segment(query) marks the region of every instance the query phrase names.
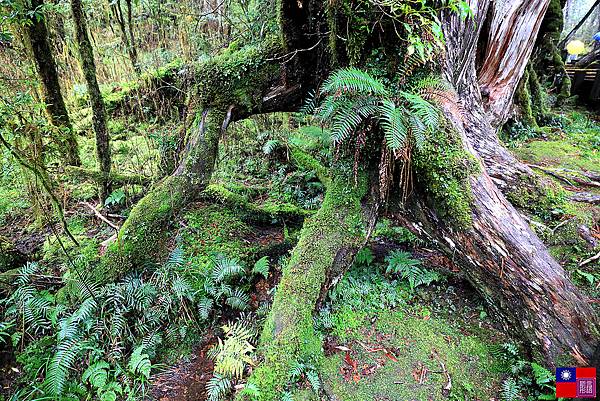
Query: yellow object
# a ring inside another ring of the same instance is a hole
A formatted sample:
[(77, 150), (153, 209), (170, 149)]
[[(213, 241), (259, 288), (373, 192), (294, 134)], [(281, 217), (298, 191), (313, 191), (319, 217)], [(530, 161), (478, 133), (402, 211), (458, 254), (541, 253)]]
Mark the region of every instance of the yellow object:
[(570, 42), (567, 46), (567, 50), (570, 55), (578, 55), (584, 52), (585, 50), (585, 44), (579, 40), (575, 40)]

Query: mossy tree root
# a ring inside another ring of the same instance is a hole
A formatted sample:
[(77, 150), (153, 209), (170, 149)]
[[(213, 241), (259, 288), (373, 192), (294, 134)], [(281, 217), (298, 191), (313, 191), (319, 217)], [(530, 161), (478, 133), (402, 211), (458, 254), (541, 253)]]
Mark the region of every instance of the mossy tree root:
[(357, 186), (352, 176), (342, 174), (333, 179), (327, 189), (323, 204), (317, 214), (307, 220), (301, 232), (300, 238), (284, 271), (277, 289), (273, 305), (260, 338), (259, 352), (264, 361), (254, 371), (249, 381), (260, 388), (260, 400), (279, 400), (289, 383), (291, 369), (297, 361), (311, 362), (317, 366), (322, 356), (322, 340), (313, 329), (313, 312), (324, 287), (331, 278), (350, 265), (357, 251), (365, 242), (370, 224), (363, 209), (363, 201), (367, 194), (367, 181), (363, 176)]
[(245, 196), (231, 191), (221, 184), (209, 184), (202, 195), (227, 205), (232, 208), (239, 209), (247, 213), (250, 220), (265, 222), (270, 222), (274, 219), (282, 219), (286, 221), (299, 222), (314, 213), (310, 210), (304, 209), (293, 204), (287, 203), (277, 203), (272, 201), (268, 201), (261, 204), (252, 202)]
[(159, 245), (163, 242), (172, 217), (191, 201), (208, 185), (214, 166), (217, 155), (218, 144), (224, 124), (226, 113), (218, 110), (207, 110), (199, 116), (196, 126), (191, 132), (180, 164), (174, 174), (162, 180), (143, 198), (136, 204), (119, 232), (118, 239), (109, 249), (103, 260), (103, 266), (98, 275), (98, 280), (109, 281), (118, 278), (135, 267), (143, 266), (144, 263), (156, 257), (161, 249)]
[(79, 181), (88, 181), (100, 184), (106, 181), (110, 182), (111, 185), (116, 186), (131, 184), (146, 186), (150, 184), (153, 178), (137, 174), (124, 174), (112, 171), (108, 175), (99, 170), (73, 166), (65, 166), (65, 174), (69, 177)]

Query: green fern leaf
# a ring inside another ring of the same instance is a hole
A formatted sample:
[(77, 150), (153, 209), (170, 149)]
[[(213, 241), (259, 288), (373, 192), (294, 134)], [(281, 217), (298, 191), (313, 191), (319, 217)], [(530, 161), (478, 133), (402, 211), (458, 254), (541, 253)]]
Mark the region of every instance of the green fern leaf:
[(206, 390), (207, 388), (207, 401), (219, 401), (224, 400), (226, 395), (231, 391), (232, 383), (231, 379), (228, 378), (217, 373), (213, 374), (215, 375), (207, 382)]
[(82, 348), (82, 343), (80, 339), (76, 338), (72, 338), (61, 342), (58, 344), (56, 352), (50, 361), (48, 367), (45, 382), (45, 386), (50, 394), (57, 396), (61, 395), (66, 384), (69, 373), (73, 366), (78, 355)]
[(261, 258), (255, 263), (251, 273), (254, 275), (261, 274), (265, 279), (268, 278), (269, 268), (269, 260), (267, 256), (264, 256)]
[(108, 370), (110, 369), (110, 365), (105, 361), (98, 361), (88, 367), (84, 372), (82, 376), (82, 381), (89, 384), (93, 387), (98, 389), (104, 387), (108, 381)]
[(132, 354), (131, 354), (129, 362), (127, 366), (129, 372), (133, 374), (134, 376), (141, 375), (147, 379), (149, 379), (152, 366), (148, 355), (144, 351), (144, 346), (140, 346), (135, 348)]

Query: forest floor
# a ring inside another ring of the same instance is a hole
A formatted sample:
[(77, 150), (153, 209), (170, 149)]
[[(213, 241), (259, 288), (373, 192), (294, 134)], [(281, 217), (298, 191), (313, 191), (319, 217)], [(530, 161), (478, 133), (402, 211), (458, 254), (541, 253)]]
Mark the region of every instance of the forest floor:
[[(537, 396), (551, 393), (549, 375), (520, 351), (519, 344), (507, 334), (479, 296), (460, 278), (460, 268), (388, 218), (381, 220), (370, 244), (360, 253), (354, 266), (333, 290), (315, 317), (315, 327), (322, 334), (325, 352), (318, 384), (302, 373), (294, 390), (294, 400), (315, 400), (315, 390), (339, 401), (392, 400), (489, 400), (503, 398), (509, 391)], [(565, 129), (554, 128), (539, 136), (507, 140), (515, 154), (557, 185), (543, 205), (525, 205), (524, 210), (532, 225), (576, 283), (591, 299), (600, 299), (600, 269), (598, 263), (579, 264), (599, 252), (590, 242), (600, 241), (600, 207), (568, 200), (573, 192), (600, 194), (600, 188), (572, 180), (594, 181), (589, 174), (600, 174), (600, 126), (580, 113), (571, 113)], [(167, 247), (181, 249), (186, 259), (181, 273), (191, 280), (195, 290), (201, 291), (206, 270), (215, 254), (222, 254), (249, 266), (265, 255), (272, 262), (268, 278), (251, 278), (239, 287), (247, 293), (249, 308), (261, 322), (260, 312), (271, 299), (283, 265), (298, 236), (301, 220), (265, 219), (242, 207), (209, 197), (189, 207), (172, 222), (172, 236)], [(296, 124), (287, 116), (274, 116), (236, 123), (228, 133), (214, 178), (215, 184), (226, 183), (228, 189), (258, 206), (292, 204), (310, 214), (322, 201), (323, 188), (313, 173), (290, 168), (283, 141), (291, 141), (327, 162), (327, 135), (318, 127)], [(145, 396), (161, 401), (202, 400), (215, 363), (207, 354), (222, 335), (221, 326), (245, 315), (224, 304), (200, 330), (189, 330), (180, 339), (162, 347), (153, 369)], [(61, 277), (69, 272), (63, 250), (43, 219), (31, 217), (32, 211), (5, 153), (0, 184), (0, 238), (8, 241), (25, 259), (38, 261), (45, 269), (42, 296), (58, 303)], [(103, 244), (115, 231), (97, 218), (83, 202), (95, 203), (95, 184), (68, 178), (63, 184), (69, 227), (80, 243), (79, 249), (67, 244), (67, 251), (93, 265), (99, 261)], [(119, 117), (110, 124), (115, 162), (124, 172), (152, 176), (157, 173), (159, 160), (157, 136), (174, 128), (167, 124), (145, 124)], [(9, 399), (17, 387), (41, 381), (40, 372), (51, 357), (52, 339), (48, 334), (17, 343), (18, 356), (2, 354), (2, 376), (11, 380), (1, 383), (0, 400)], [(107, 209), (114, 223), (119, 225), (145, 188), (129, 185), (112, 193)], [(399, 259), (420, 269), (425, 284), (415, 287), (391, 269)], [(92, 135), (81, 136), (84, 167), (94, 167)], [(588, 228), (587, 239), (580, 233), (582, 225)]]

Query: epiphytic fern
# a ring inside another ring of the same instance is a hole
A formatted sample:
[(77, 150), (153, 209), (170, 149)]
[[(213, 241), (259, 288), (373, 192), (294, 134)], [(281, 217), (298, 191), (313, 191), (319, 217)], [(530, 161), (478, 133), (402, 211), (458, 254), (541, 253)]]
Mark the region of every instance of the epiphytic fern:
[(400, 179), (405, 195), (410, 182), (411, 149), (423, 150), (430, 134), (439, 128), (442, 116), (439, 110), (430, 100), (435, 101), (441, 96), (434, 96), (442, 91), (442, 80), (427, 77), (409, 85), (405, 84), (394, 90), (388, 90), (382, 81), (364, 71), (351, 68), (336, 71), (326, 81), (320, 91), (322, 99), (314, 114), (323, 122), (330, 125), (332, 140), (337, 149), (352, 138), (356, 140), (355, 163), (355, 175), (361, 150), (365, 142), (365, 128), (374, 123), (378, 124), (384, 135), (384, 145), (389, 151), (384, 150), (380, 166), (380, 180), (382, 184), (382, 193), (387, 193), (388, 186), (392, 179), (391, 164), (400, 159), (404, 166)]

